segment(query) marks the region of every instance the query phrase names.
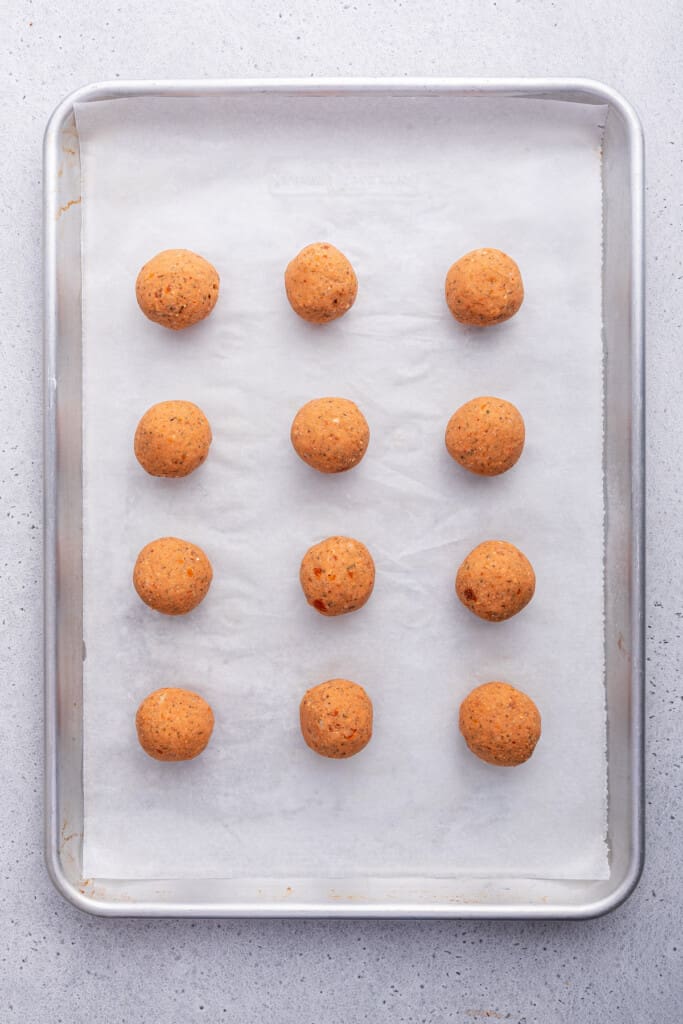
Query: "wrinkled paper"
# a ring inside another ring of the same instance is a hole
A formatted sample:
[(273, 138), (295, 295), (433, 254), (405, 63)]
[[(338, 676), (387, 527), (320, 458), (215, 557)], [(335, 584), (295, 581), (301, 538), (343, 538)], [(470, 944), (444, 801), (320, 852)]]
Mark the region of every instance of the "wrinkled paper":
[[(85, 877), (515, 876), (582, 879), (607, 877), (604, 658), (601, 277), (601, 107), (527, 100), (253, 95), (196, 99), (148, 98), (78, 104), (77, 119), (83, 170)], [(532, 760), (515, 770), (490, 767), (469, 753), (456, 727), (459, 703), (473, 686), (493, 679), (510, 681), (533, 697), (542, 713), (543, 734)], [(215, 264), (221, 276), (220, 302), (208, 320), (176, 335), (144, 319), (133, 291), (138, 268), (158, 251), (175, 246), (196, 250)], [(462, 402), (486, 393), (512, 400), (526, 418), (527, 444), (519, 465), (500, 478), (476, 478), (451, 461), (442, 442), (448, 417)], [(500, 247), (519, 261), (527, 296), (518, 316), (489, 330), (463, 327), (451, 318), (442, 296), (446, 270), (461, 254), (480, 246)], [(528, 555), (537, 573), (536, 597), (520, 615), (500, 625), (479, 621), (456, 600), (453, 580), (460, 561), (479, 541), (509, 539)], [(362, 683), (375, 703), (375, 732), (369, 747), (348, 762), (329, 761), (310, 752), (299, 734), (298, 705), (305, 688), (337, 675)], [(366, 542), (378, 566), (375, 593), (362, 611), (325, 620), (305, 603), (298, 581), (299, 560), (312, 543), (339, 532)], [(136, 422), (151, 404), (167, 399), (191, 399), (207, 413), (215, 438), (207, 463), (185, 480), (151, 479), (133, 458)], [(199, 543), (214, 564), (214, 583), (203, 605), (187, 616), (169, 619), (142, 605), (130, 577), (140, 547), (165, 534)], [(371, 444), (361, 465), (339, 477), (317, 474), (297, 458), (288, 440), (291, 420), (304, 401), (329, 394), (357, 401), (371, 425)], [(165, 685), (195, 688), (214, 706), (216, 730), (204, 755), (184, 764), (155, 763), (137, 745), (134, 722), (137, 705), (152, 690)], [(359, 278), (358, 302), (344, 318), (322, 328), (294, 316), (284, 294), (283, 269), (298, 249), (315, 240), (331, 241), (350, 257)]]

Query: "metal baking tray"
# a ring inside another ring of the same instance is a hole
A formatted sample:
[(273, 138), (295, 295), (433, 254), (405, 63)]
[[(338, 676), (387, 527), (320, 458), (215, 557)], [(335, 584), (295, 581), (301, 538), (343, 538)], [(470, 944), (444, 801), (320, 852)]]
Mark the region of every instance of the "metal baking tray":
[[(359, 79), (120, 82), (90, 85), (65, 98), (50, 118), (44, 141), (45, 443), (45, 622), (46, 862), (57, 890), (82, 910), (108, 916), (519, 918), (589, 918), (612, 910), (630, 894), (638, 881), (643, 861), (643, 586), (644, 575), (643, 224), (644, 175), (642, 129), (633, 108), (613, 89), (586, 79)], [(606, 105), (602, 174), (604, 227), (603, 300), (605, 447), (605, 632), (610, 878), (603, 881), (484, 878), (326, 879), (264, 880), (248, 889), (240, 879), (182, 879), (172, 880), (83, 879), (81, 865), (83, 838), (83, 698), (81, 266), (80, 158), (73, 104), (137, 96), (216, 96), (250, 93), (271, 96), (391, 94), (396, 96), (501, 97)]]

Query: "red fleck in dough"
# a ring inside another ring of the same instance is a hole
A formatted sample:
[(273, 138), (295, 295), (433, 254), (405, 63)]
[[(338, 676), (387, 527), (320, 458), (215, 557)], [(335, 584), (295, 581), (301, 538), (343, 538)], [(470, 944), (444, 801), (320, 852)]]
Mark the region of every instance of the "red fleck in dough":
[(508, 541), (493, 540), (484, 542), (473, 549), (460, 566), (456, 576), (455, 587), (458, 598), (478, 617), (491, 621), (503, 621), (510, 618), (522, 610), (532, 599), (535, 589), (535, 575), (531, 564), (523, 553)]
[(370, 435), (369, 427), (361, 411), (353, 401), (344, 398), (326, 397), (309, 401), (297, 412), (291, 427), (291, 441), (297, 453), (307, 464), (323, 473), (335, 473), (349, 470), (360, 462), (366, 452)]
[(212, 433), (208, 420), (200, 408), (191, 402), (174, 400), (155, 404), (142, 417), (136, 430), (134, 441), (134, 451), (140, 465), (152, 476), (174, 478), (187, 476), (200, 466), (207, 458), (212, 438)]
[(182, 615), (194, 609), (205, 597), (211, 584), (213, 574), (211, 564), (205, 553), (199, 547), (179, 538), (165, 537), (151, 542), (142, 549), (136, 561), (133, 576), (133, 583), (138, 594), (146, 605), (166, 615)]
[(136, 716), (136, 729), (140, 744), (149, 756), (159, 761), (174, 762), (189, 760), (198, 756), (207, 747), (214, 725), (214, 717), (210, 705), (199, 695), (191, 691), (179, 688), (161, 688), (150, 694), (139, 706)]
[(447, 304), (454, 317), (461, 323), (476, 326), (486, 326), (504, 322), (517, 313), (524, 299), (524, 289), (519, 268), (513, 259), (498, 249), (482, 248), (467, 253), (451, 266), (446, 277), (445, 290)]
[(375, 577), (374, 561), (366, 546), (353, 538), (342, 536), (333, 536), (313, 546), (306, 553), (300, 566), (300, 582), (308, 603), (322, 614), (331, 617), (345, 614), (361, 608), (368, 600), (372, 593)]
[(446, 447), (451, 457), (469, 471), (480, 475), (493, 476), (505, 472), (513, 466), (521, 456), (525, 440), (525, 427), (523, 417), (512, 403), (496, 397), (485, 396), (468, 401), (452, 415), (447, 426), (445, 437)]
[(288, 265), (285, 272), (285, 286), (288, 299), (294, 311), (306, 321), (322, 324), (340, 317), (350, 309), (356, 299), (358, 284), (352, 265), (344, 255), (330, 243), (320, 242), (306, 246)]
[(143, 266), (138, 275), (136, 283), (136, 297), (141, 310), (151, 320), (169, 329), (180, 330), (199, 322), (210, 314), (218, 300), (220, 282), (218, 273), (213, 265), (197, 254), (185, 249), (169, 249), (159, 253)]
[(372, 702), (362, 686), (345, 679), (332, 679), (311, 688), (304, 694), (300, 706), (300, 724), (303, 737), (307, 745), (318, 754), (330, 758), (339, 759), (354, 756), (367, 745), (372, 736), (373, 714)]
[(530, 697), (505, 682), (493, 681), (477, 687), (464, 699), (460, 707), (459, 718), (460, 730), (470, 750), (478, 757), (488, 763), (505, 767), (516, 766), (528, 760), (533, 753), (541, 734), (541, 717), (537, 707)]

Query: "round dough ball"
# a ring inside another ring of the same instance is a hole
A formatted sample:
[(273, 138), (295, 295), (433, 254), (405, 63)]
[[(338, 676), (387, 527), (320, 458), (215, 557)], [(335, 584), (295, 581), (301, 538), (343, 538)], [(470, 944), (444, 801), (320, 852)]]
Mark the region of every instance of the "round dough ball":
[(453, 316), (461, 323), (476, 326), (488, 326), (506, 321), (518, 311), (524, 298), (524, 290), (520, 271), (515, 261), (500, 250), (488, 248), (483, 248), (469, 252), (452, 265), (447, 274), (445, 286), (446, 301)]
[(311, 688), (304, 694), (300, 706), (300, 721), (303, 738), (309, 747), (322, 756), (338, 759), (350, 757), (362, 750), (370, 741), (372, 734), (373, 712), (372, 702), (363, 687), (346, 679), (332, 679)]
[(167, 615), (182, 615), (194, 609), (205, 597), (210, 587), (213, 575), (211, 563), (201, 548), (186, 541), (175, 537), (164, 537), (151, 542), (142, 549), (136, 561), (133, 576), (133, 583), (138, 594), (146, 605)]
[(445, 445), (451, 457), (469, 471), (479, 475), (492, 476), (500, 474), (513, 467), (520, 457), (524, 446), (525, 436), (524, 420), (516, 407), (511, 403), (496, 397), (484, 396), (465, 403), (452, 415), (446, 428)]
[(285, 272), (285, 286), (288, 299), (295, 312), (305, 320), (315, 323), (325, 323), (340, 317), (350, 309), (356, 299), (358, 284), (352, 265), (344, 255), (330, 243), (320, 242), (306, 246), (288, 265)]
[(159, 253), (143, 266), (138, 275), (136, 283), (136, 297), (141, 310), (150, 320), (173, 330), (180, 330), (199, 322), (211, 313), (218, 299), (220, 279), (215, 267), (202, 257), (186, 249), (169, 249)]
[(355, 539), (344, 536), (332, 536), (313, 546), (306, 553), (300, 566), (300, 582), (308, 603), (323, 615), (333, 617), (357, 610), (367, 602), (373, 590), (375, 577), (375, 567), (371, 554), (365, 545)]
[(212, 438), (210, 425), (202, 410), (192, 402), (174, 400), (154, 404), (142, 417), (136, 430), (134, 441), (134, 452), (140, 464), (151, 476), (173, 478), (188, 476), (207, 459)]
[(503, 621), (517, 614), (530, 602), (535, 590), (535, 575), (531, 564), (523, 553), (513, 545), (505, 541), (494, 540), (484, 542), (474, 548), (461, 564), (456, 577), (455, 586), (458, 597), (476, 616), (491, 621)]
[(459, 727), (469, 749), (478, 757), (488, 763), (501, 766), (516, 766), (528, 760), (533, 753), (541, 734), (541, 716), (535, 703), (524, 693), (504, 682), (494, 681), (476, 687), (461, 703), (459, 715)]
[(214, 725), (214, 717), (210, 705), (197, 693), (179, 688), (161, 688), (152, 693), (141, 702), (136, 714), (136, 728), (140, 745), (150, 757), (162, 761), (183, 761), (195, 758), (207, 747)]
[(297, 453), (304, 462), (323, 473), (336, 473), (349, 470), (360, 462), (366, 452), (370, 435), (369, 428), (364, 416), (354, 402), (344, 398), (326, 397), (309, 401), (297, 413), (291, 426), (291, 441)]

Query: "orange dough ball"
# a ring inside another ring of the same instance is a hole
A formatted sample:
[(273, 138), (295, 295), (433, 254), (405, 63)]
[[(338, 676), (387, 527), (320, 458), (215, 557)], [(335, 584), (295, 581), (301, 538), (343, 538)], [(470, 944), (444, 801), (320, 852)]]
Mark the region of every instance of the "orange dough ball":
[(537, 707), (531, 698), (507, 683), (494, 681), (479, 686), (470, 692), (460, 705), (459, 720), (460, 730), (470, 750), (478, 757), (488, 763), (505, 767), (516, 766), (528, 760), (533, 753), (541, 734), (541, 717)]
[(174, 400), (155, 404), (143, 415), (136, 430), (134, 441), (134, 451), (140, 465), (152, 476), (174, 478), (187, 476), (200, 466), (207, 458), (212, 438), (212, 433), (208, 420), (200, 408), (191, 402)]
[(328, 758), (340, 759), (354, 756), (367, 745), (372, 735), (373, 715), (372, 702), (362, 686), (345, 679), (331, 679), (312, 688), (304, 694), (300, 706), (300, 724), (303, 737), (308, 746), (317, 753)]
[(145, 604), (161, 613), (169, 615), (182, 615), (194, 609), (205, 597), (210, 587), (213, 575), (211, 564), (205, 553), (199, 547), (179, 538), (165, 537), (151, 542), (142, 549), (135, 563), (133, 581), (136, 591)]
[(136, 715), (136, 728), (140, 745), (150, 757), (160, 761), (175, 762), (193, 759), (205, 749), (210, 739), (214, 724), (214, 717), (210, 705), (199, 695), (191, 691), (179, 688), (161, 688), (152, 693), (141, 702)]
[(350, 309), (356, 299), (358, 284), (352, 265), (344, 255), (330, 243), (320, 242), (306, 246), (288, 265), (285, 272), (285, 285), (287, 297), (294, 311), (305, 320), (315, 323), (325, 323), (340, 317)]
[(220, 280), (215, 267), (202, 257), (186, 249), (169, 249), (159, 253), (143, 266), (138, 275), (136, 283), (136, 297), (141, 310), (151, 320), (169, 329), (180, 330), (199, 322), (210, 314), (218, 299)]
[(349, 470), (360, 462), (366, 451), (369, 441), (370, 433), (367, 421), (355, 403), (345, 398), (328, 397), (310, 400), (297, 412), (291, 427), (291, 441), (297, 453), (307, 464), (323, 473), (336, 473)]
[(518, 311), (525, 296), (520, 270), (514, 260), (498, 249), (482, 248), (467, 253), (451, 266), (446, 277), (445, 290), (447, 304), (454, 317), (463, 324), (478, 326), (488, 326), (506, 321)]
[(446, 447), (452, 458), (469, 471), (479, 475), (492, 476), (505, 472), (513, 466), (521, 456), (525, 440), (525, 426), (522, 416), (513, 404), (502, 399), (487, 396), (473, 399), (462, 406), (453, 414), (448, 423), (445, 436)]
[(332, 617), (345, 614), (361, 608), (368, 600), (374, 587), (375, 573), (374, 561), (366, 546), (353, 538), (342, 536), (333, 536), (313, 546), (306, 553), (300, 566), (300, 582), (308, 603), (323, 615)]
[(531, 564), (523, 553), (509, 542), (494, 540), (484, 542), (473, 549), (462, 563), (457, 573), (455, 585), (457, 596), (477, 617), (491, 621), (505, 621), (519, 612), (530, 602), (535, 590), (535, 574)]

